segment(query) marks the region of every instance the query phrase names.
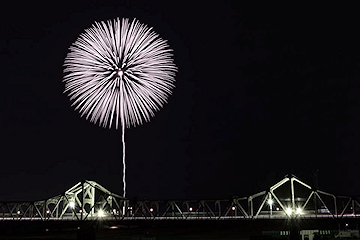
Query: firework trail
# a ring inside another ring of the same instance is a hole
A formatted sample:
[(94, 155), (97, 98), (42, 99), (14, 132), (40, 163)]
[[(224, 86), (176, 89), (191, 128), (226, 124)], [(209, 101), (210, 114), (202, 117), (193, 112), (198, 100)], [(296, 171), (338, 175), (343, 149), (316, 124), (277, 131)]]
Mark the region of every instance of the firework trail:
[(125, 160), (125, 127), (136, 126), (148, 121), (166, 102), (174, 87), (176, 68), (172, 58), (173, 54), (166, 41), (162, 39), (152, 29), (136, 20), (118, 19), (102, 22), (95, 22), (90, 28), (85, 30), (71, 46), (64, 62), (64, 74), (65, 90), (76, 109), (90, 121), (103, 127), (112, 127), (119, 128), (119, 121), (122, 128), (123, 158), (123, 196), (126, 196), (126, 188), (125, 173), (126, 169)]

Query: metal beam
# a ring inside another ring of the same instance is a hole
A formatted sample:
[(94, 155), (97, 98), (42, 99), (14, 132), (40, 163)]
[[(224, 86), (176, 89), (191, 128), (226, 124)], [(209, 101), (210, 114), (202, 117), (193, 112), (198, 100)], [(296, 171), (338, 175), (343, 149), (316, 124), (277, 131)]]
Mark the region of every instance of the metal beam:
[[(144, 219), (148, 220), (167, 219), (226, 219), (230, 218), (241, 219), (262, 218), (276, 215), (276, 218), (287, 218), (288, 216), (283, 213), (290, 206), (294, 212), (296, 207), (298, 207), (311, 212), (305, 212), (300, 218), (313, 217), (312, 209), (317, 216), (317, 207), (311, 208), (309, 201), (313, 198), (330, 210), (323, 200), (324, 195), (331, 197), (333, 199), (334, 209), (330, 211), (329, 217), (338, 217), (338, 201), (343, 196), (338, 196), (319, 190), (315, 190), (294, 176), (289, 175), (269, 188), (269, 190), (259, 192), (248, 197), (227, 199), (223, 200), (188, 200), (180, 201), (176, 200), (166, 201), (152, 201), (144, 200), (133, 202), (117, 194), (113, 193), (94, 181), (84, 180), (76, 184), (61, 194), (50, 198), (34, 202), (0, 202), (0, 219), (24, 220), (33, 219), (43, 220), (62, 219), (89, 220), (95, 220), (100, 217), (96, 214), (98, 209), (102, 209), (106, 214), (105, 218), (111, 218), (119, 220), (124, 219)], [(355, 207), (360, 207), (359, 202), (349, 197), (345, 197), (348, 199), (345, 207), (341, 212), (342, 218), (350, 206), (352, 206), (352, 214), (356, 217), (356, 211)], [(290, 189), (285, 196), (281, 197), (277, 195), (277, 189), (288, 181), (290, 185)], [(310, 194), (299, 191), (293, 182), (296, 182), (306, 188), (311, 190)], [(269, 212), (265, 205), (269, 199), (272, 199), (276, 205), (271, 205)], [(133, 211), (126, 213), (122, 207), (125, 204)], [(257, 198), (263, 196), (258, 205), (254, 207)], [(282, 211), (278, 212), (273, 209), (274, 206), (279, 206)], [(285, 203), (289, 198), (292, 204), (286, 207)], [(243, 207), (241, 201), (247, 202), (247, 206)], [(75, 203), (75, 207), (70, 207), (71, 202)], [(295, 206), (300, 203), (303, 206)], [(190, 211), (190, 204), (193, 209)], [(47, 210), (51, 211), (47, 215)]]

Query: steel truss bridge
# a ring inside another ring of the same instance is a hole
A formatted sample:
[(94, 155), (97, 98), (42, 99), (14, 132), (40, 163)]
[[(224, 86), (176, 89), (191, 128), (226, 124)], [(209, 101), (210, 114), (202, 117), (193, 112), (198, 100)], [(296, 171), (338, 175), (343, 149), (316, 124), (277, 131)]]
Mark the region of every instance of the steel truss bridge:
[(360, 198), (348, 196), (339, 196), (316, 189), (303, 182), (293, 175), (287, 175), (283, 179), (266, 190), (246, 197), (233, 197), (232, 199), (206, 200), (131, 200), (109, 191), (94, 181), (83, 180), (61, 194), (47, 199), (38, 201), (0, 202), (0, 221), (11, 220), (38, 220), (42, 221), (55, 220), (96, 220), (100, 219), (113, 220), (215, 220), (238, 219), (275, 219), (304, 218), (308, 219), (317, 218), (360, 218)]

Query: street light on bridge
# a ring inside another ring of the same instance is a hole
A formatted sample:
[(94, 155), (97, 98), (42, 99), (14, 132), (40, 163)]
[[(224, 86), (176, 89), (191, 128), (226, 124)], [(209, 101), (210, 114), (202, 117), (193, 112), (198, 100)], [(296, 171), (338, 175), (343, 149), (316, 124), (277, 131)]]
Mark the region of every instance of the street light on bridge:
[(104, 211), (101, 209), (98, 211), (98, 217), (104, 217), (105, 215)]
[(294, 211), (290, 208), (286, 208), (285, 211), (285, 213), (289, 216), (291, 216), (293, 212)]
[(303, 213), (303, 209), (299, 207), (295, 209), (293, 209), (290, 207), (289, 207), (285, 209), (286, 216), (287, 214), (290, 217), (295, 217), (297, 215), (302, 215)]
[(300, 215), (304, 212), (303, 211), (300, 207), (296, 209), (296, 214)]

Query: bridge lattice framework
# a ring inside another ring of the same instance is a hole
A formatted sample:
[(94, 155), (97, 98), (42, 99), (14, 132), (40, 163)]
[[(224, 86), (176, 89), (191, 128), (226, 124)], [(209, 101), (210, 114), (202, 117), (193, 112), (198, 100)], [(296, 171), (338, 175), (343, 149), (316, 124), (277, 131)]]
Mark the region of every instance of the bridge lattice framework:
[(181, 220), (211, 219), (215, 220), (238, 219), (260, 219), (313, 218), (360, 218), (360, 197), (346, 196), (339, 196), (314, 188), (292, 175), (287, 175), (283, 179), (266, 190), (246, 197), (234, 197), (230, 199), (204, 200), (131, 200), (111, 192), (96, 182), (87, 180), (81, 181), (63, 193), (45, 200), (35, 201), (0, 202), (0, 220), (40, 220), (44, 221), (53, 220), (86, 220), (103, 219), (126, 220), (162, 220), (166, 219)]

